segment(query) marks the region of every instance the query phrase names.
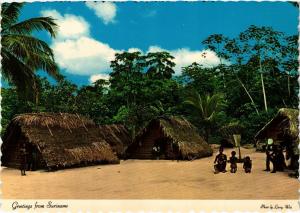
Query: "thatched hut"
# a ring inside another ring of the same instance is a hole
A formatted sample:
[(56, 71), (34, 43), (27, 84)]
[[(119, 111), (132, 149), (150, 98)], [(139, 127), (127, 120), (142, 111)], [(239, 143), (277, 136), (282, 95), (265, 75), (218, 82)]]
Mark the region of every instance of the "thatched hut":
[(93, 121), (76, 114), (58, 113), (29, 113), (27, 114), (21, 114), (15, 117), (10, 123), (7, 128), (3, 138), (3, 143), (1, 148), (2, 152), (2, 165), (9, 167), (18, 168), (20, 164), (20, 147), (25, 143), (29, 158), (33, 151), (37, 157), (37, 169), (58, 169), (68, 167), (76, 166), (99, 163), (118, 163), (119, 161), (117, 157), (113, 152), (109, 144), (105, 141), (100, 133), (99, 128), (95, 125)]
[(299, 114), (299, 110), (295, 109), (282, 108), (278, 112), (275, 117), (264, 126), (255, 136), (257, 150), (263, 150), (265, 145), (268, 138), (272, 138), (275, 145), (280, 145), (283, 147), (285, 147), (292, 159), (292, 165), (294, 161), (298, 161), (295, 159), (299, 158), (299, 148), (298, 150), (299, 140), (298, 136), (299, 134), (299, 122), (298, 118)]
[(213, 152), (209, 145), (204, 140), (197, 132), (196, 128), (189, 122), (186, 119), (177, 117), (161, 117), (151, 121), (144, 130), (141, 131), (135, 138), (133, 143), (129, 146), (127, 154), (129, 158), (136, 159), (153, 159), (153, 147), (158, 146), (160, 147), (160, 159), (182, 159), (189, 160), (204, 157), (211, 156)]

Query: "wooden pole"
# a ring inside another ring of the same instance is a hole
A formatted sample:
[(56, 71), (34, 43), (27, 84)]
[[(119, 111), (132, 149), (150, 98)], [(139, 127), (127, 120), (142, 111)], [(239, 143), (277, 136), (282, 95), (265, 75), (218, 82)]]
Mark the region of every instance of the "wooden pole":
[(241, 162), (242, 157), (241, 159), (241, 155), (240, 146), (238, 147), (239, 151), (239, 159)]

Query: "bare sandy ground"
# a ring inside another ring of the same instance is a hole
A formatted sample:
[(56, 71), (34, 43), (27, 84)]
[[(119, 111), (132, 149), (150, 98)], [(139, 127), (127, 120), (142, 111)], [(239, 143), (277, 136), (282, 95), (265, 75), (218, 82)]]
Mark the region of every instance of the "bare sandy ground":
[[(148, 160), (131, 160), (123, 161), (118, 165), (103, 165), (80, 168), (69, 169), (53, 172), (35, 171), (37, 172), (27, 172), (27, 176), (21, 176), (19, 170), (3, 168), (1, 173), (3, 198), (8, 199), (298, 199), (298, 193), (299, 183), (297, 179), (288, 177), (287, 172), (278, 172), (273, 174), (262, 171), (265, 166), (265, 153), (255, 153), (253, 149), (242, 149), (242, 155), (250, 155), (253, 162), (253, 172), (247, 175), (242, 169), (242, 164), (238, 164), (238, 170), (236, 174), (229, 173), (213, 174), (213, 162), (215, 156), (192, 161), (172, 161), (160, 160), (156, 161)], [(229, 156), (231, 149), (228, 149), (224, 152)]]

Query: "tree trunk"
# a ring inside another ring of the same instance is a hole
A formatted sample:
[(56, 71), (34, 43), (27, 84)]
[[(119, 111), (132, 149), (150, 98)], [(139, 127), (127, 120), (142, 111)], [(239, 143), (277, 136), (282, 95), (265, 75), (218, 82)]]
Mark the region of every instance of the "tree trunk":
[(266, 94), (264, 84), (263, 77), (263, 73), (261, 73), (261, 79), (262, 87), (264, 102), (265, 110), (267, 113), (268, 109), (267, 105)]
[(265, 88), (264, 83), (262, 69), (261, 59), (259, 59), (260, 70), (261, 78), (262, 89), (264, 101), (265, 111), (267, 112), (268, 110), (266, 96)]
[(254, 108), (255, 108), (257, 115), (259, 115), (259, 113), (258, 109), (257, 109), (253, 99), (252, 98), (252, 97), (245, 86), (244, 85), (238, 77), (236, 76), (239, 82), (244, 89), (246, 93), (250, 99), (252, 103)]

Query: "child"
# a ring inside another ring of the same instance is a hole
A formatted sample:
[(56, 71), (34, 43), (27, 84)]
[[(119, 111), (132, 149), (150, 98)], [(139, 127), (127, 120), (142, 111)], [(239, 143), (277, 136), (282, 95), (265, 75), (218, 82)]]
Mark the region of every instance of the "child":
[(227, 157), (224, 153), (223, 155), (223, 147), (221, 147), (220, 146), (219, 153), (216, 157), (214, 163), (215, 163), (214, 167), (215, 171), (215, 173), (223, 172), (224, 174), (226, 171), (226, 167)]
[(236, 156), (235, 158), (236, 153), (237, 152), (233, 151), (231, 152), (231, 156), (228, 162), (230, 162), (230, 168), (231, 168), (230, 172), (232, 173), (236, 173), (237, 169), (237, 162), (238, 160)]
[(246, 156), (244, 160), (243, 169), (244, 167), (245, 173), (251, 173), (252, 163), (252, 162), (249, 156)]

